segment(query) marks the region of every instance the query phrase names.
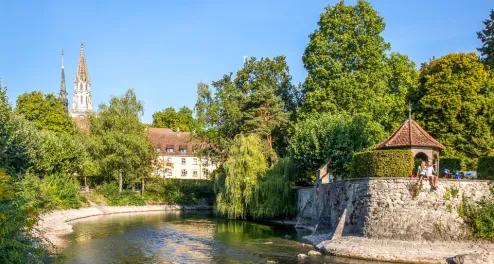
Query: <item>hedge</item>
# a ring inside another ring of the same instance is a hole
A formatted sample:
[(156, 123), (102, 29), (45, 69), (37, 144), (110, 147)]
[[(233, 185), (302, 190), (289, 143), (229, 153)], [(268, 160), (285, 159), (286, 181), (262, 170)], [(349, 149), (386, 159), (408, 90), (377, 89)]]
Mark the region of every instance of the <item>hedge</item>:
[(411, 150), (378, 150), (376, 151), (372, 151), (356, 153), (354, 154), (352, 162), (351, 175), (352, 178), (379, 177), (408, 177), (412, 172), (414, 164), (414, 159)]
[(477, 174), (479, 179), (485, 179), (494, 180), (494, 156), (489, 156), (487, 157), (481, 157), (478, 159), (477, 170)]
[(460, 171), (461, 167), (461, 159), (459, 158), (440, 158), (440, 164), (439, 168), (442, 170), (445, 169), (449, 169), (450, 171), (451, 172), (456, 171)]

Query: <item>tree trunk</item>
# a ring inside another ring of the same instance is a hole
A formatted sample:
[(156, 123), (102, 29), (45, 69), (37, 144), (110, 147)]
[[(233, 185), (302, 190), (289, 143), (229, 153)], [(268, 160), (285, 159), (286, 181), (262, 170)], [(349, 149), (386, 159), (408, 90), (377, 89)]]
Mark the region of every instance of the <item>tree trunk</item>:
[(269, 144), (270, 150), (271, 151), (273, 151), (272, 142), (272, 136), (270, 135), (268, 135), (267, 138)]
[(87, 178), (88, 177), (84, 176), (84, 184), (86, 192), (90, 191), (89, 190), (89, 187), (87, 185)]
[(143, 176), (142, 180), (141, 189), (141, 195), (142, 197), (144, 192), (145, 186), (145, 180)]
[(120, 168), (119, 171), (119, 192), (121, 193), (123, 190), (123, 183), (122, 172)]

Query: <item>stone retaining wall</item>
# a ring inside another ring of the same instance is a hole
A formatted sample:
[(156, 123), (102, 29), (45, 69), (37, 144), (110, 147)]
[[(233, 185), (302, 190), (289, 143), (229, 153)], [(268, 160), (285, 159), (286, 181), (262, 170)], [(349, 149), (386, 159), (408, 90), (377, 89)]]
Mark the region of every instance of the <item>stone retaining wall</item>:
[[(414, 241), (438, 241), (461, 240), (469, 237), (470, 233), (469, 229), (458, 212), (464, 196), (473, 201), (479, 201), (482, 197), (491, 195), (489, 189), (492, 185), (488, 181), (440, 180), (437, 190), (432, 192), (427, 181), (420, 189), (416, 179), (400, 178), (365, 178), (339, 181), (321, 186), (318, 191), (313, 189), (310, 196), (307, 188), (297, 190), (298, 198), (297, 209), (308, 206), (299, 203), (311, 203), (313, 211), (299, 212), (299, 217), (312, 218), (312, 223), (318, 225), (318, 231), (330, 233), (334, 236), (359, 236), (376, 239), (390, 239)], [(308, 201), (306, 197), (312, 197), (312, 202)]]

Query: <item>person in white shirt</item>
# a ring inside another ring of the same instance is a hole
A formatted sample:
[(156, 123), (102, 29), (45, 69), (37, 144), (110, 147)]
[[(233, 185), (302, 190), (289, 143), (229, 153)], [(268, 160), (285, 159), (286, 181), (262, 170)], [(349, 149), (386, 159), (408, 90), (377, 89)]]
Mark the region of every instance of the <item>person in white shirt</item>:
[(426, 175), (431, 185), (431, 190), (436, 190), (437, 180), (437, 176), (434, 175), (436, 174), (434, 168), (432, 164), (432, 161), (428, 161), (425, 171), (426, 171)]

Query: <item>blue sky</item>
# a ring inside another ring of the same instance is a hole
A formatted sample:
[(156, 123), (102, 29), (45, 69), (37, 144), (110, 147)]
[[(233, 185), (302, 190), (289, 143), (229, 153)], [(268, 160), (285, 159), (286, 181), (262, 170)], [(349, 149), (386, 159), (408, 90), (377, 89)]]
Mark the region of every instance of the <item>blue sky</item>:
[[(73, 84), (81, 41), (84, 41), (88, 69), (91, 74), (93, 103), (97, 105), (123, 93), (129, 88), (135, 89), (139, 99), (144, 102), (145, 109), (144, 122), (150, 123), (154, 112), (171, 106), (178, 108), (185, 105), (192, 108), (196, 100), (196, 86), (199, 81), (210, 83), (225, 74), (236, 71), (242, 66), (243, 56), (269, 57), (285, 55), (289, 64), (294, 83), (302, 82), (307, 74), (300, 59), (308, 42), (308, 35), (316, 29), (320, 14), (328, 4), (333, 5), (338, 1), (289, 1), (285, 0), (223, 1), (188, 0), (126, 1), (109, 0), (105, 1), (29, 1), (0, 1), (0, 79), (8, 88), (8, 96), (13, 103), (20, 94), (27, 91), (40, 90), (46, 93), (58, 93), (60, 81), (61, 49), (65, 49), (65, 65), (69, 102), (72, 102)], [(471, 52), (481, 45), (475, 33), (483, 28), (482, 20), (486, 19), (494, 5), (492, 0), (459, 1), (435, 0), (394, 1), (380, 0), (370, 2), (386, 21), (385, 40), (391, 43), (392, 51), (406, 54), (419, 65), (433, 57), (439, 57), (451, 52)], [(345, 1), (350, 5), (356, 1)]]

